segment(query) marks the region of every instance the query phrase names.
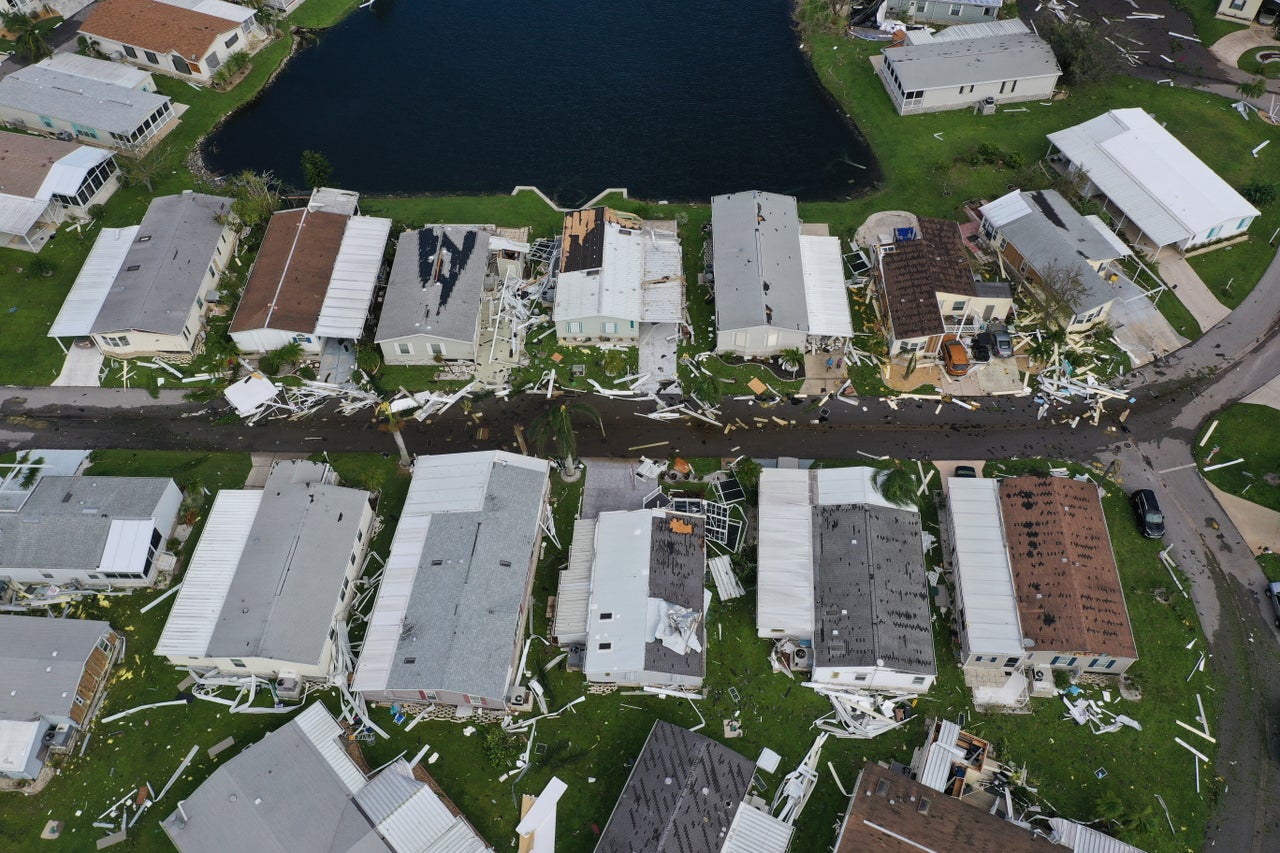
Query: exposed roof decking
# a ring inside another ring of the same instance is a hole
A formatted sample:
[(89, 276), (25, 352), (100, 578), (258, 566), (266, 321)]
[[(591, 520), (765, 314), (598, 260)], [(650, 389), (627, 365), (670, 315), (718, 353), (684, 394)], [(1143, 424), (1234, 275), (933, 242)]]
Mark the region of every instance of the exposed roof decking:
[(475, 342), (485, 282), (490, 274), (490, 232), (470, 226), (446, 225), (405, 232), (399, 237), (375, 338), (379, 342), (417, 335), (467, 342)]

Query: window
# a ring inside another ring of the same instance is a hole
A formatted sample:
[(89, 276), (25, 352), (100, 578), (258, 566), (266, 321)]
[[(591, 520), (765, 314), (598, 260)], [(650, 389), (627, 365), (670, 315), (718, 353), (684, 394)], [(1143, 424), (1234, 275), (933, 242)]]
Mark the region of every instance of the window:
[(917, 341), (905, 341), (900, 343), (899, 352), (915, 352), (923, 349), (924, 343)]
[(52, 129), (54, 128), (54, 122), (48, 117), (42, 115), (39, 118), (42, 125), (47, 128)]
[(203, 299), (199, 295), (196, 298), (196, 304), (198, 309), (203, 309), (204, 305)]
[[(860, 673), (855, 675), (854, 680), (857, 682), (863, 682), (867, 681), (869, 676), (864, 673)], [(834, 673), (832, 677), (838, 677), (838, 673)]]
[(601, 324), (602, 334), (616, 334), (618, 329), (618, 324), (615, 322), (605, 322)]
[(136, 49), (132, 47), (127, 45), (123, 45), (122, 47), (124, 54), (128, 57), (132, 59), (137, 59), (138, 55)]
[(192, 74), (192, 66), (185, 60), (179, 56), (172, 54), (171, 59), (174, 70), (182, 74)]
[(101, 339), (104, 344), (110, 348), (124, 348), (130, 345), (129, 338), (125, 335), (120, 335), (114, 336), (108, 335), (104, 335)]
[(357, 541), (362, 543), (363, 539), (363, 531), (359, 529), (357, 531)]
[(1248, 0), (1231, 0), (1230, 5), (1230, 10), (1241, 11), (1246, 7)]
[(736, 348), (745, 349), (748, 344), (748, 334), (745, 332), (734, 332), (734, 345)]
[(922, 676), (918, 676), (913, 678), (912, 683), (914, 685), (922, 685), (926, 682), (926, 677)]
[(224, 47), (229, 48), (235, 45), (239, 40), (239, 33), (233, 33), (224, 43)]
[[(1020, 660), (1020, 657), (1010, 657), (1006, 659), (1005, 666), (1007, 668), (1012, 668), (1017, 666)], [(993, 662), (995, 661), (995, 657), (993, 655)]]
[(598, 651), (610, 651), (612, 648), (612, 642), (602, 642), (598, 644)]
[(918, 803), (917, 809), (918, 813), (927, 815), (930, 807), (930, 799), (926, 797), (921, 797)]
[(876, 795), (883, 797), (887, 795), (889, 784), (888, 780), (884, 779), (877, 780), (875, 791)]
[(159, 64), (158, 58), (156, 54), (150, 51), (144, 51), (145, 58), (150, 64), (157, 65)]
[(78, 136), (93, 139), (98, 139), (98, 133), (94, 128), (77, 124), (73, 122), (72, 124), (72, 128), (76, 136)]
[(778, 333), (771, 332), (766, 335), (766, 347), (775, 347), (778, 343), (779, 337)]
[(578, 335), (582, 334), (583, 328), (583, 324), (580, 322), (569, 322), (567, 325), (567, 333), (571, 335)]
[(351, 565), (354, 565), (356, 561), (356, 553), (351, 553), (349, 561)]
[(336, 627), (331, 627), (328, 633), (328, 639), (331, 640), (335, 639), (336, 633)]
[(411, 343), (402, 341), (396, 343), (396, 352), (401, 355), (409, 355), (413, 354), (413, 348)]
[(951, 309), (952, 312), (960, 312), (964, 310), (966, 306), (967, 302), (966, 300), (957, 300), (953, 302)]
[(613, 619), (613, 612), (601, 612), (598, 618), (602, 621), (609, 621)]
[(247, 668), (242, 659), (230, 659), (231, 664), (235, 667), (240, 668)]
[(1239, 221), (1236, 230), (1245, 230), (1250, 224), (1252, 220), (1252, 217), (1247, 217)]
[(1116, 659), (1110, 659), (1106, 664), (1104, 668), (1109, 669), (1113, 668), (1116, 662)]
[(311, 344), (313, 341), (312, 336), (303, 334), (298, 334), (293, 337), (294, 342), (302, 344)]
[(416, 657), (411, 656), (403, 658), (403, 664), (414, 664), (416, 661)]
[(431, 355), (436, 356), (441, 356), (445, 355), (445, 349), (442, 344), (432, 343), (430, 346)]
[(1008, 81), (1001, 82), (1000, 90), (1000, 94), (1004, 94), (1008, 85)]
[(100, 638), (97, 644), (97, 648), (104, 652), (109, 654), (112, 649), (111, 645), (108, 639), (105, 637)]
[(45, 572), (42, 572), (42, 577), (46, 579), (54, 579), (54, 574)]
[(985, 7), (983, 10), (983, 17), (994, 17), (996, 13), (996, 7)]
[(223, 63), (216, 51), (209, 54), (206, 59), (206, 63), (210, 71), (216, 70)]

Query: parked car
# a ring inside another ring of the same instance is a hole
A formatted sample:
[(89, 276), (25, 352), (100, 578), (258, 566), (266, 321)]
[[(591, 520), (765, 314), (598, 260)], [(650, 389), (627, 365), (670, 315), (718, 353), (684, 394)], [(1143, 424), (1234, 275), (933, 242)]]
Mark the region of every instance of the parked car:
[(1139, 526), (1143, 535), (1148, 538), (1159, 539), (1165, 534), (1165, 524), (1163, 515), (1154, 492), (1148, 489), (1141, 489), (1132, 494), (1131, 499)]
[(974, 363), (986, 363), (990, 361), (995, 349), (995, 345), (994, 336), (990, 333), (985, 332), (977, 334), (970, 348), (972, 359)]
[(947, 374), (955, 377), (964, 376), (971, 367), (970, 359), (963, 345), (959, 340), (953, 339), (942, 342), (942, 354), (944, 367)]
[(1001, 358), (1008, 358), (1013, 356), (1013, 348), (1011, 336), (1007, 329), (998, 329), (991, 332), (994, 343), (994, 351), (997, 356)]
[(978, 478), (978, 474), (973, 466), (961, 465), (956, 467), (954, 474), (955, 478)]
[(1276, 626), (1280, 628), (1280, 582), (1268, 582), (1265, 592), (1271, 602)]
[(1261, 6), (1257, 19), (1258, 23), (1264, 26), (1274, 26), (1280, 16), (1280, 3), (1275, 0), (1264, 0)]

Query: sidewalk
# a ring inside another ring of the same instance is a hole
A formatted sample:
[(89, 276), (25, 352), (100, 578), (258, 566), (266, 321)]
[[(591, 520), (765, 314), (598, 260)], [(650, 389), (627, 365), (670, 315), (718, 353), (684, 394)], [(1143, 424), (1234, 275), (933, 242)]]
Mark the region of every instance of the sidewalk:
[(1210, 52), (1221, 62), (1232, 68), (1238, 67), (1238, 62), (1241, 56), (1253, 49), (1266, 46), (1280, 46), (1280, 41), (1274, 37), (1274, 28), (1255, 25), (1247, 29), (1231, 33), (1223, 37), (1209, 47)]
[(1186, 260), (1172, 251), (1163, 254), (1157, 261), (1158, 270), (1162, 279), (1175, 290), (1174, 295), (1195, 318), (1202, 332), (1206, 332), (1224, 319), (1232, 312), (1220, 302)]
[(162, 390), (155, 399), (144, 389), (77, 387), (26, 387), (4, 386), (0, 388), (0, 410), (8, 413), (18, 410), (33, 411), (48, 407), (70, 406), (99, 409), (126, 409), (180, 407), (201, 408), (200, 404), (193, 403), (183, 398), (186, 392), (181, 390)]

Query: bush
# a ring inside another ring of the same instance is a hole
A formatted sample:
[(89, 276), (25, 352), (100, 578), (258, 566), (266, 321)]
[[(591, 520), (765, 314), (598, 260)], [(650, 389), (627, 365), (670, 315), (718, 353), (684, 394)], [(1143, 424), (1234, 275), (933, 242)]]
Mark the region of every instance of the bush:
[(1260, 180), (1255, 180), (1239, 188), (1241, 195), (1251, 203), (1259, 207), (1269, 205), (1275, 201), (1277, 196), (1277, 189), (1276, 184)]
[(1091, 23), (1082, 25), (1053, 20), (1041, 28), (1041, 36), (1049, 43), (1062, 70), (1062, 81), (1071, 86), (1085, 86), (1103, 81), (1115, 73), (1118, 68), (1118, 53), (1107, 40), (1102, 29)]
[(521, 744), (517, 737), (506, 732), (498, 725), (485, 726), (482, 745), (483, 752), (496, 767), (507, 769), (513, 767), (516, 760), (521, 755)]

